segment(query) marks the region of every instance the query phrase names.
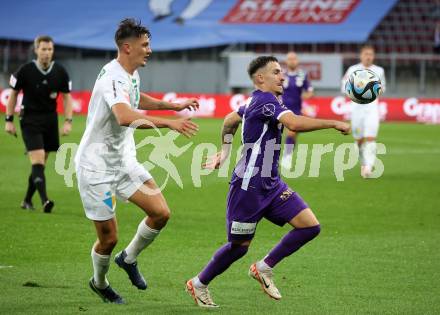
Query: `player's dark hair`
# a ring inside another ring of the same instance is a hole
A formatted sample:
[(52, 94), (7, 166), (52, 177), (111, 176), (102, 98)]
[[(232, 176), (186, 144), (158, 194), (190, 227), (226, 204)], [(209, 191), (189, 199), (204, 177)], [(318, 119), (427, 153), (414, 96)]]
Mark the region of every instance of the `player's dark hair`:
[(272, 56), (259, 56), (251, 61), (249, 65), (247, 70), (250, 77), (252, 79), (254, 74), (260, 69), (266, 66), (268, 63), (273, 62), (278, 62), (278, 60), (276, 57)]
[(42, 36), (37, 36), (34, 41), (34, 47), (37, 48), (38, 48), (39, 44), (42, 42), (50, 42), (54, 43), (53, 39), (51, 39), (53, 38), (47, 35), (40, 35)]
[(144, 35), (147, 35), (148, 38), (151, 38), (151, 33), (146, 27), (142, 25), (140, 20), (136, 20), (132, 18), (126, 18), (119, 23), (118, 28), (115, 33), (115, 41), (118, 47), (122, 46), (123, 41), (129, 38), (139, 38)]
[(374, 45), (369, 44), (365, 44), (361, 46), (360, 51), (361, 52), (362, 52), (367, 49), (375, 51), (374, 47), (372, 46)]

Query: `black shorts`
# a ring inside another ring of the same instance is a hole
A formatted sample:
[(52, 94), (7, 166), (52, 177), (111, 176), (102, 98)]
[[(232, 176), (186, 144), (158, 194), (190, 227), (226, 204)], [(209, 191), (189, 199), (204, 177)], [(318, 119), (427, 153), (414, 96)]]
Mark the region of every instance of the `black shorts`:
[(58, 119), (57, 113), (44, 113), (40, 114), (27, 114), (21, 117), (20, 118), (20, 124), (24, 143), (27, 151), (43, 149), (47, 152), (57, 151), (59, 147), (59, 142)]

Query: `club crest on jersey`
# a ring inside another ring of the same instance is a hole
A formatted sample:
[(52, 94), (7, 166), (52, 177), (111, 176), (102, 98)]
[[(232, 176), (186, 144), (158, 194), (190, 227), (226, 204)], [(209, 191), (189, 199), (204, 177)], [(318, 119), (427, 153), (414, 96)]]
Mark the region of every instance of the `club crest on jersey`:
[(270, 103), (263, 105), (263, 113), (264, 115), (269, 117), (274, 115), (275, 113), (275, 105)]
[(281, 195), (280, 194), (280, 199), (284, 201), (288, 199), (293, 193), (293, 192), (289, 187), (287, 190), (283, 191)]
[(103, 200), (104, 204), (105, 204), (112, 210), (114, 210), (114, 207), (116, 203), (115, 195), (114, 195), (109, 191), (105, 193), (106, 199)]

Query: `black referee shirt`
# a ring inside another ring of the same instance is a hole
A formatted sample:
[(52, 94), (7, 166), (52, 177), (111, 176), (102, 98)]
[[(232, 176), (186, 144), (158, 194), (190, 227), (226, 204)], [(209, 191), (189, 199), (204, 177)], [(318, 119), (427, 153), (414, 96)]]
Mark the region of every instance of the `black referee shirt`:
[(70, 93), (71, 89), (71, 82), (65, 68), (54, 61), (52, 61), (48, 69), (44, 70), (39, 67), (37, 61), (34, 60), (21, 66), (18, 71), (11, 75), (10, 84), (11, 88), (17, 91), (23, 90), (22, 111), (22, 115), (25, 115), (35, 113), (47, 113), (56, 112), (56, 99), (59, 92), (66, 93)]

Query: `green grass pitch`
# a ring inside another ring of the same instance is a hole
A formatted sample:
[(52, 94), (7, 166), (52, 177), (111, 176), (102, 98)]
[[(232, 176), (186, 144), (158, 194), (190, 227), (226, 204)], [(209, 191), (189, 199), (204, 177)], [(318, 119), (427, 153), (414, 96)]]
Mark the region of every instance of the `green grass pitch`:
[[(345, 181), (337, 182), (333, 173), (333, 152), (323, 156), (319, 178), (308, 178), (309, 152), (305, 175), (287, 181), (311, 206), (321, 223), (322, 231), (319, 237), (277, 266), (274, 278), (283, 296), (280, 302), (268, 299), (254, 280), (248, 278), (247, 271), (250, 264), (263, 256), (288, 231), (288, 227), (280, 228), (264, 221), (259, 224), (256, 237), (247, 255), (210, 284), (213, 299), (222, 307), (215, 313), (222, 314), (440, 314), (440, 126), (389, 123), (381, 125), (379, 142), (386, 144), (387, 154), (379, 156), (385, 166), (384, 176), (375, 180), (364, 180), (359, 177), (359, 166), (345, 173)], [(113, 262), (108, 275), (112, 285), (128, 301), (126, 306), (105, 305), (89, 289), (87, 283), (92, 274), (90, 250), (96, 236), (92, 224), (85, 218), (76, 186), (68, 188), (54, 169), (54, 154), (50, 157), (46, 170), (49, 196), (57, 203), (52, 214), (43, 214), (40, 207), (34, 212), (20, 210), (19, 204), (24, 196), (30, 165), (25, 155), (22, 141), (1, 132), (0, 191), (0, 314), (32, 313), (37, 314), (206, 314), (205, 310), (197, 308), (184, 291), (184, 281), (198, 273), (217, 248), (225, 242), (225, 202), (229, 179), (218, 177), (216, 173), (202, 177), (202, 188), (194, 188), (190, 174), (192, 150), (173, 160), (183, 178), (184, 190), (172, 183), (166, 187), (164, 194), (172, 211), (172, 219), (155, 242), (139, 257), (139, 265), (149, 284), (147, 291), (137, 291), (125, 275)], [(135, 206), (119, 202), (117, 209), (120, 237), (115, 253), (127, 245), (143, 215)], [(352, 142), (351, 136), (345, 137), (332, 130), (301, 134), (300, 143), (333, 143)], [(200, 125), (200, 133), (191, 140), (195, 143), (208, 142), (217, 144), (221, 120), (196, 120)], [(85, 126), (85, 118), (76, 117), (73, 133), (61, 141), (78, 143)], [(164, 177), (165, 171), (156, 168), (151, 171), (159, 183)], [(149, 148), (139, 149), (138, 158), (143, 162), (148, 158)], [(136, 131), (137, 141), (154, 131)], [(188, 140), (179, 138), (178, 145), (183, 146)], [(33, 204), (39, 205), (39, 199), (36, 193)]]

